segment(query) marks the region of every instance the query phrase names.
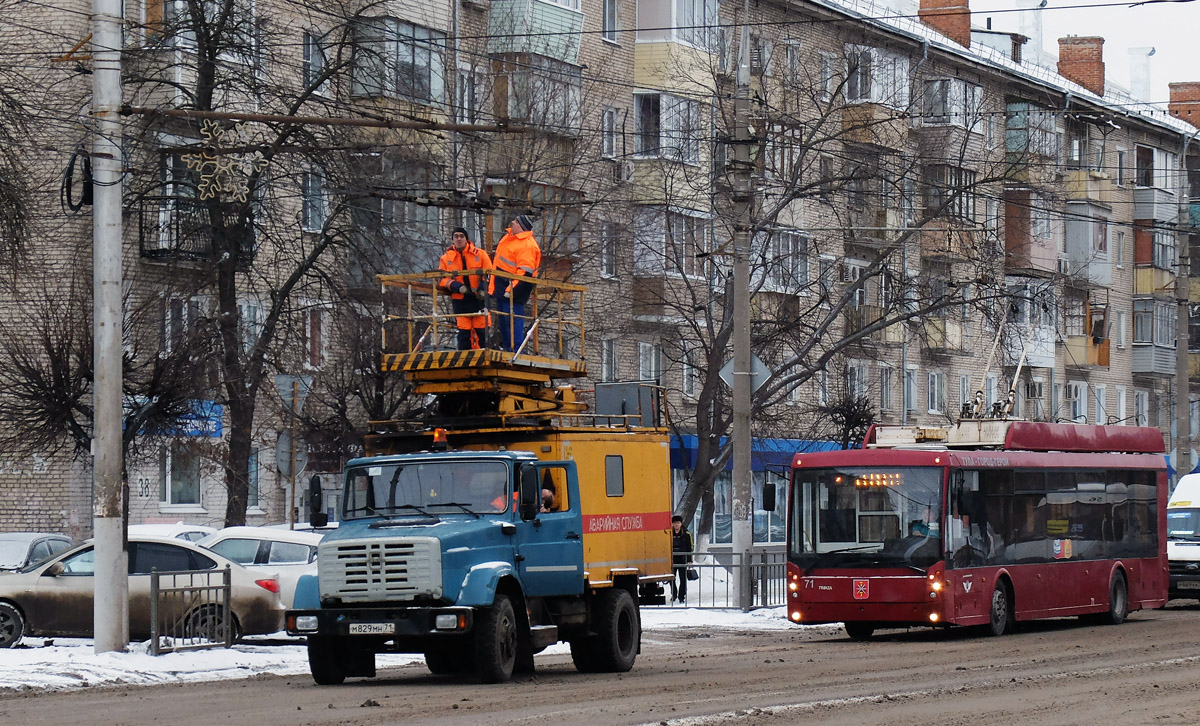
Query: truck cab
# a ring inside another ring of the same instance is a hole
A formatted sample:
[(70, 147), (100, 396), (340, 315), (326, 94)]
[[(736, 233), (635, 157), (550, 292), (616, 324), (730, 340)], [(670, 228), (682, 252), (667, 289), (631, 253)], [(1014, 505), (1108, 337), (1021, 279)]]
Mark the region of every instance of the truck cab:
[(534, 667), (533, 655), (558, 641), (568, 642), (578, 671), (629, 671), (640, 648), (640, 600), (661, 593), (661, 583), (671, 579), (670, 480), (666, 429), (638, 424), (623, 416), (587, 417), (569, 387), (549, 385), (554, 378), (579, 375), (583, 361), (560, 357), (483, 349), (414, 351), (384, 355), (384, 370), (404, 372), (417, 393), (435, 397), (437, 415), (428, 421), (385, 422), (366, 442), (368, 456), (348, 462), (343, 483), (341, 524), (318, 545), (317, 574), (300, 580), (287, 631), (307, 638), (311, 674), (318, 684), (336, 684), (351, 676), (374, 676), (376, 652), (422, 653), (434, 674), (472, 674), (484, 682), (500, 682)]
[(1169, 599), (1200, 598), (1200, 474), (1189, 474), (1181, 477), (1170, 497), (1167, 507), (1167, 547), (1169, 566)]

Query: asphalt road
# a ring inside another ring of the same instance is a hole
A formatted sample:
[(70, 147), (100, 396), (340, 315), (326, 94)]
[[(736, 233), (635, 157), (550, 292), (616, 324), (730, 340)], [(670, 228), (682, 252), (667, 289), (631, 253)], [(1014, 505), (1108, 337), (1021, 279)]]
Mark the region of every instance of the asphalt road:
[(536, 673), (503, 685), (483, 686), (430, 675), (421, 665), (382, 671), (374, 680), (352, 680), (339, 687), (317, 687), (306, 677), (268, 676), (204, 684), (105, 687), (67, 693), (0, 694), (0, 724), (168, 724), (172, 726), (242, 724), (255, 726), (417, 724), (666, 724), (821, 724), (825, 726), (1031, 724), (1042, 726), (1089, 724), (1200, 724), (1200, 606), (1186, 600), (1162, 610), (1135, 613), (1121, 626), (1091, 626), (1069, 619), (1022, 625), (1016, 634), (992, 639), (975, 630), (880, 631), (870, 643), (850, 642), (839, 628), (797, 629), (778, 632), (686, 629), (649, 632), (633, 671), (619, 676), (575, 673), (568, 656), (538, 656)]

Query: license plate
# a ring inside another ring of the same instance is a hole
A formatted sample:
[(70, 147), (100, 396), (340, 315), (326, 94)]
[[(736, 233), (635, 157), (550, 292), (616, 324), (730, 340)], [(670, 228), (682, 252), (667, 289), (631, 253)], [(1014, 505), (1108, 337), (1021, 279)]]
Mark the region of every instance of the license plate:
[(1176, 584), (1177, 589), (1200, 589), (1200, 581), (1181, 581)]
[(395, 623), (349, 623), (348, 628), (348, 634), (377, 635), (394, 634), (395, 630)]

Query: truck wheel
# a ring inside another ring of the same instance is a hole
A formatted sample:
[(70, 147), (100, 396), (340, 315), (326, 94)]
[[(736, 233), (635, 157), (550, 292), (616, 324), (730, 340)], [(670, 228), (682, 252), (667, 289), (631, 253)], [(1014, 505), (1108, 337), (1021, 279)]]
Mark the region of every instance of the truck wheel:
[(511, 602), (507, 596), (498, 594), (493, 605), (486, 609), (481, 610), (476, 620), (474, 636), (474, 658), (476, 670), (481, 683), (495, 683), (508, 681), (511, 677), (515, 664), (517, 651), (517, 621)]
[(640, 640), (640, 621), (637, 608), (628, 591), (618, 588), (603, 591), (597, 599), (597, 608), (594, 621), (597, 634), (594, 640), (593, 657), (599, 672), (625, 672), (631, 670), (636, 657)]
[(573, 664), (580, 673), (592, 673), (598, 671), (594, 655), (596, 647), (594, 638), (586, 637), (580, 637), (569, 641), (570, 648)]
[(343, 683), (346, 677), (345, 659), (346, 655), (345, 650), (340, 642), (335, 639), (316, 636), (308, 636), (308, 655), (311, 675), (317, 685), (337, 685)]
[(439, 643), (436, 647), (425, 651), (424, 655), (427, 667), (434, 675), (452, 675), (466, 673), (471, 670), (471, 654), (467, 643), (456, 643)]

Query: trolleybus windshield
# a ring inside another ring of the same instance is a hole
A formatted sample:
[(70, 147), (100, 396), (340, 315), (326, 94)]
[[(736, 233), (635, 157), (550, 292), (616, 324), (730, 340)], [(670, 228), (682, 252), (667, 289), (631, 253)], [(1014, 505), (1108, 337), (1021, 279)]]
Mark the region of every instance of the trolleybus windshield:
[(799, 469), (795, 472), (789, 545), (791, 558), (801, 567), (928, 567), (941, 558), (941, 486), (944, 469), (939, 467), (838, 467), (822, 469)]

